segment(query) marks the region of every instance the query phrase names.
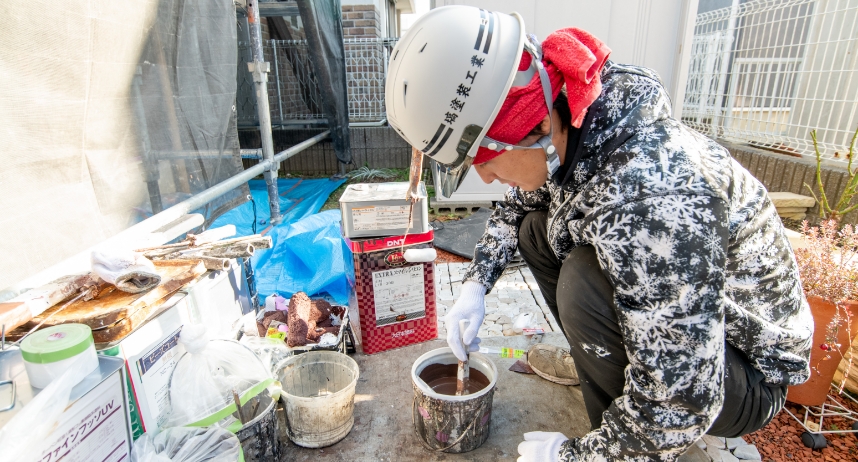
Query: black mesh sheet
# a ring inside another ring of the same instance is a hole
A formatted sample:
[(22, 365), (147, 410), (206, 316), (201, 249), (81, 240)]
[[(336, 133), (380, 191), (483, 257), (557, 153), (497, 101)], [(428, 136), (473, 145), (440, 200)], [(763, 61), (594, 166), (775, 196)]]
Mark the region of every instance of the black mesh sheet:
[(299, 9), (309, 47), (312, 66), (322, 97), (322, 105), (330, 127), (333, 144), (338, 160), (346, 165), (352, 162), (349, 133), (349, 117), (345, 67), (345, 54), (343, 38), (341, 5), (339, 0), (296, 0)]

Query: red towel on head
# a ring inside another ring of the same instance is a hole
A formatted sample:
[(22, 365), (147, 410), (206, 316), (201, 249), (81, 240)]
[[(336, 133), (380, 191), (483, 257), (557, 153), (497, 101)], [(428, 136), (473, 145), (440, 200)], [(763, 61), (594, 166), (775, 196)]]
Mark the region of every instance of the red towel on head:
[[(576, 28), (566, 28), (551, 33), (542, 44), (543, 54), (543, 62), (551, 84), (552, 100), (556, 99), (565, 83), (574, 128), (580, 128), (588, 107), (594, 102), (601, 92), (600, 73), (611, 51), (605, 44), (587, 32)], [(511, 88), (499, 112), (487, 134), (490, 138), (507, 143), (515, 144), (521, 141), (548, 113), (538, 71), (526, 86)], [(474, 164), (484, 163), (506, 151), (497, 152), (480, 147), (474, 160)], [(519, 70), (526, 70), (531, 62), (531, 55), (524, 50), (519, 66)]]

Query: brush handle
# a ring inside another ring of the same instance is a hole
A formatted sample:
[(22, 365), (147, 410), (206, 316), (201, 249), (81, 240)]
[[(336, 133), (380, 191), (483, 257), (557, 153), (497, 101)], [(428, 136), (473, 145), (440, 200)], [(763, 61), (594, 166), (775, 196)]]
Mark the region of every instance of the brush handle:
[(467, 358), (471, 352), (469, 350), (470, 346), (464, 342), (464, 333), (469, 325), (469, 321), (466, 319), (460, 319), (459, 324), (460, 342), (462, 343), (466, 356), (465, 366), (467, 367)]
[[(459, 396), (463, 394), (466, 388), (467, 383), (469, 380), (469, 362), (467, 358), (465, 361), (459, 361), (457, 371), (457, 384), (456, 395)], [(465, 331), (469, 324), (468, 320), (463, 319), (459, 321), (460, 335), (463, 336)], [(465, 344), (462, 337), (461, 339), (466, 355), (469, 356), (469, 345)]]

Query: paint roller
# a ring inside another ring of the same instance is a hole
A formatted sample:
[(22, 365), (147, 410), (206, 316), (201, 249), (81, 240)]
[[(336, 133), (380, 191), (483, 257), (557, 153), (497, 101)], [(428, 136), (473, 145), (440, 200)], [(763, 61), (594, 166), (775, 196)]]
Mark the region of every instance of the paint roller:
[(437, 257), (437, 251), (433, 248), (423, 248), (421, 249), (409, 249), (404, 252), (403, 257), (406, 261), (412, 263), (416, 263), (433, 262)]

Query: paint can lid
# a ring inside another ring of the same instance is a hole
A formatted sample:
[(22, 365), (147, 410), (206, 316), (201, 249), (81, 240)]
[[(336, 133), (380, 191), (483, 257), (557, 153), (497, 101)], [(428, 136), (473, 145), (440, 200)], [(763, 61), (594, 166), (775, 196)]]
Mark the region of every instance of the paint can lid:
[(46, 328), (33, 333), (25, 338), (20, 347), (23, 359), (27, 362), (41, 364), (51, 363), (74, 357), (88, 349), (94, 342), (90, 327), (83, 324), (63, 324)]

